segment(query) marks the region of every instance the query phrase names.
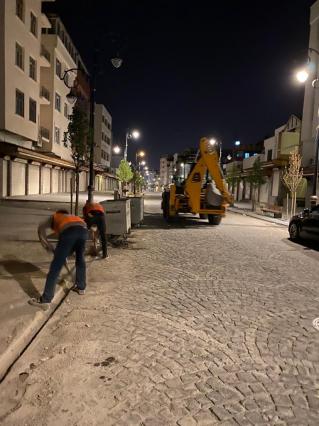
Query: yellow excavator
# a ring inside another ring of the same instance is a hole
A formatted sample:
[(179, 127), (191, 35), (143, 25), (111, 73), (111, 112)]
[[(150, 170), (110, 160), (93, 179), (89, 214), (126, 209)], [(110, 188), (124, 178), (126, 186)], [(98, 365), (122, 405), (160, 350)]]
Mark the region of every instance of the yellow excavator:
[[(205, 137), (200, 139), (200, 148), (197, 156), (196, 161), (186, 179), (180, 186), (173, 182), (162, 194), (162, 205), (163, 217), (167, 222), (178, 216), (179, 213), (186, 213), (199, 214), (201, 218), (207, 218), (210, 225), (219, 225), (222, 217), (225, 216), (226, 207), (234, 201), (226, 188), (219, 162), (219, 154), (216, 148), (216, 144), (211, 144), (209, 140)], [(220, 202), (218, 206), (212, 206), (207, 203), (204, 185), (207, 180), (208, 174), (210, 175), (220, 193)]]

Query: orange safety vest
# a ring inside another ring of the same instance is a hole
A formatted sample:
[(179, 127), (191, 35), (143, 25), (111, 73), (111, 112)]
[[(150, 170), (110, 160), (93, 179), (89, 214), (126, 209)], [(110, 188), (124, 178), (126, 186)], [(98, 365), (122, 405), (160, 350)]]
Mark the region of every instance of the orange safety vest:
[(97, 203), (89, 203), (84, 206), (83, 212), (84, 216), (86, 216), (92, 211), (98, 211), (104, 213), (104, 209), (101, 204)]
[(77, 225), (75, 224), (81, 225), (85, 225), (85, 223), (80, 217), (73, 215), (61, 213), (55, 213), (53, 216), (52, 227), (54, 231), (56, 234), (60, 234), (62, 232), (66, 225), (72, 224)]

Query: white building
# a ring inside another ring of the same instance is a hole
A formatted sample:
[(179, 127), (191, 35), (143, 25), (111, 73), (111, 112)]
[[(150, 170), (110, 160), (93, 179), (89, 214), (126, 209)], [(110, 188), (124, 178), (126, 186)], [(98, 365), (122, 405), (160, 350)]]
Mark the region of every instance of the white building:
[(39, 137), (39, 125), (40, 105), (42, 101), (40, 94), (40, 76), (42, 67), (50, 67), (50, 63), (44, 58), (41, 48), (41, 28), (48, 28), (50, 24), (46, 16), (41, 13), (41, 0), (0, 0), (0, 54), (0, 104), (0, 134), (1, 140), (31, 149), (33, 144), (37, 144)]
[[(314, 51), (309, 51), (309, 56), (311, 60), (311, 66), (308, 67), (309, 77), (305, 84), (305, 89), (302, 124), (301, 137), (302, 147), (303, 167), (309, 167), (313, 166), (315, 157), (315, 146), (314, 142), (315, 138), (316, 128), (318, 124), (319, 92), (317, 84), (315, 89), (312, 85), (314, 79), (318, 78), (319, 72), (319, 54)], [(311, 6), (310, 13), (310, 29), (309, 48), (315, 49), (319, 52), (319, 0)]]
[[(70, 90), (61, 79), (66, 69), (79, 68), (85, 72), (81, 73), (68, 73), (65, 81), (71, 87), (74, 79), (80, 92), (89, 92), (87, 82), (83, 76), (87, 73), (79, 55), (60, 19), (55, 15), (45, 15), (41, 13), (42, 0), (0, 0), (0, 169), (0, 197), (19, 195), (37, 194), (69, 191), (73, 165), (70, 148), (65, 146), (63, 142), (69, 121), (68, 117), (72, 112), (72, 105), (67, 102), (66, 96)], [(87, 170), (83, 170), (80, 177), (80, 190), (87, 190)]]
[(160, 184), (163, 186), (170, 184), (172, 182), (175, 171), (176, 172), (175, 168), (175, 164), (177, 159), (177, 154), (172, 155), (164, 156), (160, 158)]
[(103, 104), (96, 104), (95, 107), (94, 130), (95, 156), (95, 163), (103, 167), (107, 170), (109, 170), (111, 164), (112, 148), (112, 118), (110, 114)]
[(67, 130), (69, 121), (68, 117), (72, 114), (73, 105), (69, 103), (66, 96), (71, 91), (68, 86), (72, 86), (77, 73), (69, 72), (65, 77), (65, 82), (62, 78), (66, 70), (80, 67), (87, 73), (84, 65), (72, 41), (59, 17), (52, 15), (48, 15), (51, 27), (43, 30), (42, 39), (42, 50), (50, 60), (51, 66), (41, 68), (40, 85), (41, 102), (40, 113), (40, 146), (44, 152), (51, 152), (59, 157), (68, 161), (72, 161), (71, 150), (63, 142), (64, 138), (64, 134)]

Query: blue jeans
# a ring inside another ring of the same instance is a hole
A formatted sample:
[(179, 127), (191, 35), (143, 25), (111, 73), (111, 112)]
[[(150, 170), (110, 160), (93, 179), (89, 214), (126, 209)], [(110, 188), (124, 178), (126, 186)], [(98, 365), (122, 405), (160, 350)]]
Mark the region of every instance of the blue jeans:
[(49, 270), (47, 277), (43, 294), (40, 300), (45, 303), (50, 303), (54, 296), (56, 283), (60, 272), (68, 256), (75, 252), (76, 258), (76, 284), (79, 289), (85, 289), (86, 285), (86, 267), (84, 255), (85, 251), (85, 246), (88, 235), (87, 229), (81, 226), (71, 226), (61, 233), (54, 253), (54, 257)]

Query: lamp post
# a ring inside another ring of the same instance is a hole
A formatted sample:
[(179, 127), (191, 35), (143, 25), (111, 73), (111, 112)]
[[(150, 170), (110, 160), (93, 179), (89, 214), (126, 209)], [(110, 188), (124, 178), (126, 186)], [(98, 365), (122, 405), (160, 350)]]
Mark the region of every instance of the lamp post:
[[(92, 74), (90, 80), (90, 105), (89, 126), (91, 133), (90, 137), (93, 139), (90, 142), (89, 170), (88, 200), (89, 202), (93, 202), (94, 180), (94, 130), (95, 108), (96, 79), (97, 75), (98, 61), (98, 51), (96, 48), (94, 51), (93, 66)], [(60, 79), (64, 81), (64, 83), (67, 87), (71, 89), (69, 94), (67, 95), (67, 99), (71, 102), (75, 102), (79, 95), (77, 91), (75, 86), (69, 86), (67, 80), (67, 76), (69, 72), (75, 72), (79, 71), (83, 72), (83, 70), (79, 68), (72, 68), (65, 71), (63, 75)], [(114, 68), (118, 69), (122, 64), (122, 59), (118, 56), (110, 60)]]
[[(142, 158), (145, 157), (145, 152), (141, 150), (142, 151), (137, 151), (136, 154), (136, 167), (139, 171), (140, 169), (140, 164), (138, 160), (138, 157)], [(145, 160), (144, 163), (145, 165)]]
[(124, 156), (124, 160), (127, 161), (127, 156), (128, 140), (131, 139), (138, 139), (140, 136), (140, 132), (137, 130), (132, 130), (134, 131), (127, 130), (126, 135), (125, 145)]
[[(313, 179), (312, 194), (310, 197), (310, 203), (312, 207), (316, 205), (318, 197), (317, 196), (317, 190), (318, 168), (318, 164), (319, 142), (319, 109), (318, 107), (317, 116), (317, 120), (316, 131), (314, 140), (315, 148), (315, 157), (314, 172)], [(309, 77), (309, 72), (305, 69), (297, 71), (296, 76), (297, 80), (301, 83), (305, 83)], [(313, 89), (317, 89), (319, 80), (317, 77), (313, 79), (312, 84)], [(310, 53), (315, 52), (319, 57), (319, 51), (314, 48), (309, 48), (308, 51)], [(310, 57), (308, 57), (308, 63), (310, 63)]]

